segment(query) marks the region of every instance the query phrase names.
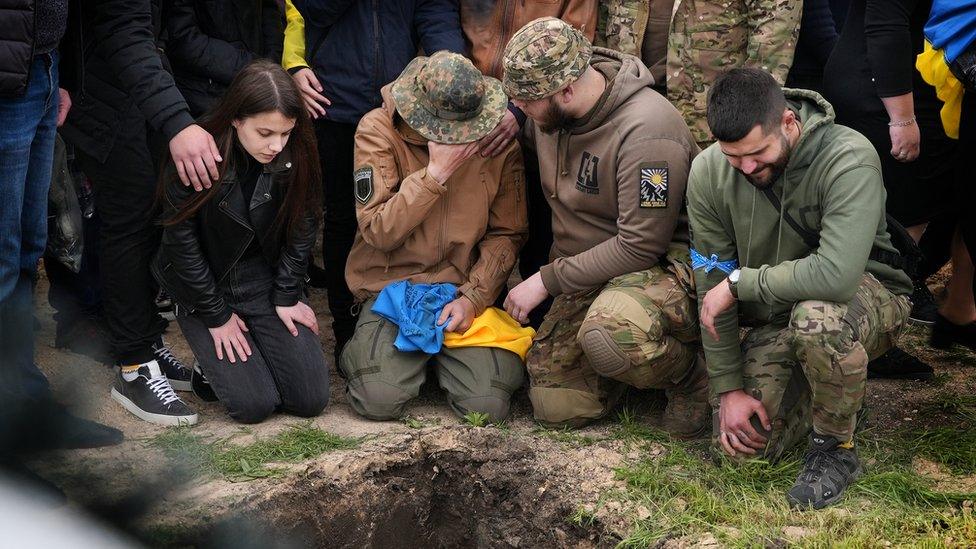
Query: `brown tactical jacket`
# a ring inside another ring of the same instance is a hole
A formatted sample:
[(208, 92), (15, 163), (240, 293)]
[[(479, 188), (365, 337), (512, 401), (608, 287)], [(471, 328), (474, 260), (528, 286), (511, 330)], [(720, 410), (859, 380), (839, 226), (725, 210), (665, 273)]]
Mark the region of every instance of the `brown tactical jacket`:
[(475, 65), (483, 74), (501, 79), (502, 75), (502, 59), (505, 46), (514, 33), (528, 23), (538, 18), (550, 16), (559, 18), (577, 28), (592, 42), (595, 36), (598, 11), (598, 0), (460, 0), (460, 14), (462, 30), (469, 45), (471, 59)]
[(497, 298), (514, 265), (527, 233), (523, 162), (519, 146), (514, 140), (502, 154), (487, 158), (476, 155), (467, 161), (442, 185), (427, 174), (428, 154), (427, 141), (396, 116), (388, 84), (382, 91), (385, 105), (366, 114), (359, 124), (355, 138), (355, 166), (356, 204), (359, 229), (346, 266), (347, 283), (357, 300), (361, 302), (375, 295), (392, 282), (406, 280), (416, 283), (452, 283), (459, 286), (459, 294), (469, 297), (479, 314)]
[(542, 186), (552, 210), (554, 243), (550, 256), (552, 262), (539, 270), (549, 294), (571, 293), (600, 287), (616, 276), (652, 267), (665, 257), (672, 241), (688, 243), (687, 228), (683, 205), (690, 163), (699, 150), (680, 114), (664, 97), (648, 87), (654, 82), (647, 68), (636, 57), (596, 47), (590, 64), (607, 78), (607, 88), (595, 107), (569, 130), (545, 134), (529, 119), (522, 131), (538, 154)]

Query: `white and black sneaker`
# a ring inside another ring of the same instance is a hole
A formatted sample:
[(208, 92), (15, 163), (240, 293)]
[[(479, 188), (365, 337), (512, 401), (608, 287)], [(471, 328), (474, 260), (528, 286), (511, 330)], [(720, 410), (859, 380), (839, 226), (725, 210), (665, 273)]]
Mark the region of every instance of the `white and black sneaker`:
[(159, 363), (154, 360), (140, 365), (137, 371), (125, 374), (118, 372), (111, 394), (112, 398), (129, 411), (144, 421), (167, 426), (192, 425), (197, 423), (199, 417), (176, 394), (167, 378), (161, 371)]
[(174, 356), (168, 347), (160, 340), (150, 346), (155, 358), (158, 363), (163, 374), (169, 379), (174, 390), (181, 391), (192, 391), (192, 370), (188, 368), (178, 359)]

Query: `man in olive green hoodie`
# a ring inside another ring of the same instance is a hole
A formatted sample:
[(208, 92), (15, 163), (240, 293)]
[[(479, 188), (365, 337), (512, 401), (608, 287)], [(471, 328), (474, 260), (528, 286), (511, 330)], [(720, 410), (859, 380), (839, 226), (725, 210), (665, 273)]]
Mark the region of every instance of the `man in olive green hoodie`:
[[(867, 362), (892, 346), (907, 319), (912, 282), (900, 268), (901, 257), (891, 243), (884, 214), (885, 195), (877, 152), (863, 136), (834, 122), (833, 108), (814, 91), (783, 90), (769, 74), (756, 69), (732, 69), (717, 80), (709, 95), (707, 119), (717, 141), (694, 160), (688, 182), (688, 206), (704, 349), (713, 396), (715, 443), (731, 456), (758, 456), (774, 460), (812, 431), (806, 463), (787, 498), (793, 506), (818, 508), (835, 503), (861, 470), (853, 445), (855, 421), (864, 397)], [(740, 328), (752, 328), (740, 343)]]

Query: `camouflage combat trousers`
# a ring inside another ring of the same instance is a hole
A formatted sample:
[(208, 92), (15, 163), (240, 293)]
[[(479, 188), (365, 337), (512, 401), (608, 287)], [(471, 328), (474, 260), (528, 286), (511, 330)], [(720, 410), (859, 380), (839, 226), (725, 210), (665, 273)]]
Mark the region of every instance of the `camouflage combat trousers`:
[(579, 426), (602, 416), (610, 410), (628, 385), (640, 388), (672, 388), (686, 378), (695, 362), (699, 337), (696, 306), (686, 277), (672, 267), (667, 269), (657, 266), (648, 270), (617, 276), (601, 289), (557, 296), (537, 333), (526, 360), (531, 383), (529, 393), (536, 420), (546, 424)]
[[(773, 426), (766, 447), (760, 457), (775, 461), (786, 451), (806, 438), (812, 426), (818, 433), (846, 441), (853, 437), (857, 413), (862, 407), (866, 384), (867, 363), (892, 347), (905, 324), (911, 306), (907, 296), (895, 296), (870, 274), (865, 274), (854, 297), (846, 304), (818, 301), (802, 301), (793, 306), (787, 326), (767, 325), (751, 329), (740, 344), (744, 355), (743, 378), (745, 391), (762, 402)], [(719, 399), (713, 394), (713, 443), (718, 447), (719, 423)], [(754, 416), (753, 424), (759, 432), (764, 432)]]

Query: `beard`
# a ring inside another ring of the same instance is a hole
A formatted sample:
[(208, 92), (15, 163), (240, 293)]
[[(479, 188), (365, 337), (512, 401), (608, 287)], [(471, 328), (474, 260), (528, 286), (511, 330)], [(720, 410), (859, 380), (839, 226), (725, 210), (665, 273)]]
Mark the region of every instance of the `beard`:
[(569, 115), (557, 105), (553, 97), (548, 98), (547, 106), (542, 119), (538, 121), (539, 128), (543, 133), (550, 134), (564, 130), (569, 130), (575, 125), (576, 119)]
[(752, 174), (747, 174), (736, 168), (737, 171), (745, 177), (750, 184), (757, 188), (762, 189), (773, 185), (783, 174), (789, 161), (792, 150), (789, 141), (785, 135), (781, 135), (780, 138), (781, 149), (780, 154), (774, 162), (766, 164), (760, 169), (754, 170)]

